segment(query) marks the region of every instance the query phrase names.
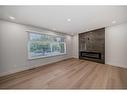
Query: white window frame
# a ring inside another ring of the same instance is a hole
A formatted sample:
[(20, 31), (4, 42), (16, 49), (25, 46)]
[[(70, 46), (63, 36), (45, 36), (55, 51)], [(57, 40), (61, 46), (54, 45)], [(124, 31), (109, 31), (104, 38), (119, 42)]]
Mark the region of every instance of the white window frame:
[[(64, 53), (57, 54), (53, 55), (52, 54), (47, 56), (41, 56), (31, 57), (30, 50), (30, 35), (28, 34), (33, 33), (43, 35), (47, 35), (57, 37), (63, 37), (63, 36), (55, 35), (51, 35), (43, 33), (37, 32), (27, 31), (28, 33), (27, 32), (28, 37), (27, 48), (28, 52), (27, 50), (28, 54), (28, 58), (29, 60), (41, 58), (53, 57), (56, 56), (68, 54), (66, 52), (66, 38), (64, 37), (65, 41), (63, 42), (60, 43), (64, 43)], [(52, 48), (51, 49), (52, 51)]]

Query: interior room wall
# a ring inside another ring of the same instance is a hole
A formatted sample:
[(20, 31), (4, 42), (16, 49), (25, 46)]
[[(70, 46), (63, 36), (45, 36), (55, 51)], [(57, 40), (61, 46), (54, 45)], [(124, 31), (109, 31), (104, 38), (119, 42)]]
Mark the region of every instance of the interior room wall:
[[(51, 63), (55, 62), (72, 57), (77, 58), (79, 57), (78, 49), (79, 45), (78, 38), (78, 34), (77, 34), (72, 37), (69, 35), (63, 35), (66, 37), (67, 45), (67, 54), (65, 55), (51, 57), (36, 59), (32, 60), (28, 60), (27, 51), (27, 46), (28, 36), (26, 31), (30, 30), (35, 31), (46, 33), (47, 32), (55, 33), (58, 35), (62, 35), (64, 34), (48, 31), (47, 30), (29, 26), (13, 23), (7, 21), (1, 20), (0, 21), (0, 76), (1, 76), (13, 73), (24, 70), (40, 66)], [(105, 36), (105, 63), (108, 64), (115, 66), (117, 66), (127, 68), (127, 23), (125, 23), (123, 24), (117, 25), (109, 27), (106, 27)]]
[[(1, 76), (13, 73), (24, 70), (40, 66), (51, 63), (66, 59), (72, 57), (72, 37), (69, 35), (64, 34), (60, 33), (57, 33), (52, 31), (48, 31), (44, 29), (28, 26), (14, 23), (2, 20), (0, 20), (0, 76)], [(58, 35), (61, 35), (66, 37), (67, 53), (68, 54), (62, 55), (51, 57), (43, 58), (31, 60), (28, 60), (28, 55), (27, 47), (28, 35), (26, 31), (28, 31), (29, 30), (36, 31), (40, 32), (45, 33), (49, 32), (54, 33)]]
[[(125, 24), (116, 25), (108, 27), (105, 28), (105, 64), (109, 64), (115, 66), (126, 68), (127, 68), (127, 23), (123, 23)], [(77, 34), (73, 36), (73, 57), (78, 58), (78, 34)]]
[(124, 67), (122, 68), (127, 68), (127, 23), (123, 23), (125, 24), (116, 25), (116, 26), (107, 27), (105, 31), (105, 63), (108, 64), (115, 66)]
[(77, 33), (76, 35), (74, 35), (72, 39), (73, 45), (73, 53), (72, 51), (73, 55), (73, 58), (79, 58), (79, 38)]

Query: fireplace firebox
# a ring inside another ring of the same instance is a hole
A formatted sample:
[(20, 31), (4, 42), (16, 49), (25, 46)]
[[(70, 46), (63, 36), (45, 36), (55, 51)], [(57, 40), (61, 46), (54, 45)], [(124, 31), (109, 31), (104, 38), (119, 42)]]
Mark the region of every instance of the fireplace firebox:
[(97, 59), (101, 59), (101, 53), (97, 52), (91, 52), (81, 51), (80, 53), (80, 57), (84, 57)]

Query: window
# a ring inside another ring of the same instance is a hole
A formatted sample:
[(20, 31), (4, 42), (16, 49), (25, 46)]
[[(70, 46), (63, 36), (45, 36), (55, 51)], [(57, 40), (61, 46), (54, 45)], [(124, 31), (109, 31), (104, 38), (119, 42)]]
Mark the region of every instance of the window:
[(60, 36), (55, 36), (44, 34), (34, 33), (30, 32), (28, 33), (29, 37), (28, 48), (29, 59), (41, 58), (42, 57), (54, 56), (64, 54), (66, 54), (66, 47), (65, 38)]

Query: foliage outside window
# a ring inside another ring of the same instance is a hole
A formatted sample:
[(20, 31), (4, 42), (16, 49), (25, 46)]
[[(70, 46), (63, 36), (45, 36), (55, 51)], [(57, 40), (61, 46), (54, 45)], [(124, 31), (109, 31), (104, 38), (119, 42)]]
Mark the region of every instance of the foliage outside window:
[(54, 56), (64, 54), (66, 53), (66, 49), (65, 38), (60, 36), (56, 36), (44, 34), (35, 33), (29, 32), (29, 38), (28, 49), (29, 59), (39, 58), (43, 57)]

